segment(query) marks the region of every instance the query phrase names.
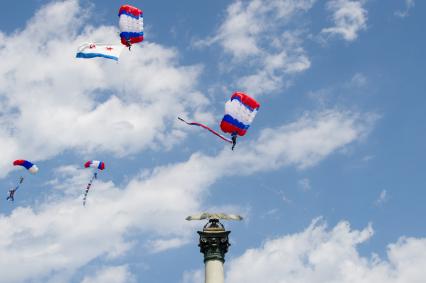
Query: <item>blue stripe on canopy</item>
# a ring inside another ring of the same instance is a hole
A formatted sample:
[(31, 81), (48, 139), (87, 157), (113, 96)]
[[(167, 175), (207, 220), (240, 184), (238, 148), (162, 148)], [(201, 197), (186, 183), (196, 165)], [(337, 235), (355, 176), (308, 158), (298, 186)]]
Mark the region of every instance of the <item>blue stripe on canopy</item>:
[(225, 116), (224, 114), (223, 120), (243, 130), (245, 129), (246, 130), (248, 129), (250, 125), (246, 125), (234, 118), (228, 114), (226, 114)]

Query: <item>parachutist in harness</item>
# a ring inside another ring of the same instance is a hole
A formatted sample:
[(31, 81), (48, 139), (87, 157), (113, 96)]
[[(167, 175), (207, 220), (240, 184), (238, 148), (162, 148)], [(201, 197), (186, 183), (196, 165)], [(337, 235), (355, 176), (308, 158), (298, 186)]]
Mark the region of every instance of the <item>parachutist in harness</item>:
[(131, 45), (130, 39), (126, 39), (126, 46), (128, 47), (129, 51), (131, 51), (131, 47), (132, 43)]
[(14, 195), (15, 193), (18, 189), (21, 183), (22, 185), (24, 178), (22, 177), (20, 177), (20, 180), (18, 184), (15, 188), (9, 190), (9, 196), (5, 199), (7, 200), (14, 201)]
[(14, 201), (14, 194), (16, 191), (16, 189), (13, 189), (9, 190), (9, 196), (5, 199), (8, 200)]
[(237, 133), (235, 132), (231, 134), (233, 135), (231, 137), (232, 141), (232, 148), (230, 149), (234, 150), (234, 148), (236, 145), (237, 137)]

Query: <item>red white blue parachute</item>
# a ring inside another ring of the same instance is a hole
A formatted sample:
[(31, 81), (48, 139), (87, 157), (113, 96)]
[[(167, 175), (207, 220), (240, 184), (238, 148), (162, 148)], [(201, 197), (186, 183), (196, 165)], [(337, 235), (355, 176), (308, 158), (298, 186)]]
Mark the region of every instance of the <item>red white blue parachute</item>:
[(30, 173), (34, 174), (38, 172), (38, 170), (39, 170), (37, 166), (31, 162), (26, 160), (15, 160), (13, 163), (14, 166), (21, 166), (27, 169)]
[[(13, 163), (14, 166), (21, 166), (25, 168), (32, 174), (36, 174), (38, 171), (39, 170), (37, 166), (31, 162), (26, 160), (18, 159), (20, 160), (15, 160)], [(7, 200), (14, 201), (14, 197), (16, 192), (19, 188), (22, 183), (23, 183), (24, 179), (25, 178), (21, 176), (19, 179), (18, 184), (13, 188), (8, 191), (8, 195), (6, 199)]]
[(84, 194), (83, 201), (83, 205), (85, 206), (88, 193), (91, 187), (93, 182), (97, 177), (98, 170), (104, 170), (105, 168), (105, 163), (101, 161), (95, 160), (88, 160), (84, 165), (85, 168), (93, 168), (97, 170), (93, 173), (93, 174), (89, 182), (86, 187)]
[(118, 15), (119, 17), (119, 23), (120, 31), (121, 43), (129, 47), (133, 44), (137, 43), (142, 42), (144, 38), (143, 25), (143, 11), (135, 7), (128, 5), (124, 5), (120, 7)]
[(244, 136), (246, 133), (257, 113), (260, 105), (257, 101), (246, 94), (242, 92), (236, 92), (232, 95), (230, 100), (226, 102), (225, 107), (225, 114), (221, 122), (220, 126), (223, 132), (233, 134), (237, 134), (240, 136)]
[(178, 116), (178, 119), (185, 123), (189, 125), (193, 125), (201, 127), (209, 131), (219, 137), (223, 140), (233, 144), (231, 149), (233, 150), (236, 144), (237, 135), (244, 136), (246, 133), (256, 115), (260, 105), (257, 101), (246, 94), (242, 92), (236, 92), (232, 95), (230, 100), (226, 102), (225, 107), (225, 114), (220, 124), (220, 126), (223, 132), (231, 134), (231, 139), (224, 136), (212, 129), (207, 126), (200, 123), (194, 122), (188, 122)]
[(87, 161), (84, 165), (85, 168), (93, 168), (101, 170), (104, 170), (105, 168), (105, 163), (101, 161), (95, 160), (89, 160), (91, 161)]

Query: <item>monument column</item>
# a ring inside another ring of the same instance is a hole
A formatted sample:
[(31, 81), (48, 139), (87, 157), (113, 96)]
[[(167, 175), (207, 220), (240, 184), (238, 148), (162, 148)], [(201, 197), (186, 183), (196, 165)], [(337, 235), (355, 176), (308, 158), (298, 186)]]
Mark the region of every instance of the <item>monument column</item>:
[(203, 212), (203, 213), (186, 217), (187, 221), (196, 220), (200, 220), (209, 219), (208, 223), (204, 226), (203, 231), (197, 231), (200, 237), (199, 242), (200, 252), (204, 254), (205, 272), (205, 283), (224, 283), (224, 269), (225, 255), (227, 252), (230, 245), (229, 238), (230, 231), (226, 231), (224, 225), (218, 220), (234, 220), (239, 221), (243, 219), (240, 215), (219, 213), (213, 213)]
[(231, 231), (225, 231), (224, 226), (220, 223), (218, 219), (210, 219), (202, 231), (197, 232), (200, 236), (199, 244), (200, 252), (204, 254), (205, 272), (205, 283), (224, 283), (224, 269), (225, 255), (227, 252), (230, 245), (228, 236)]

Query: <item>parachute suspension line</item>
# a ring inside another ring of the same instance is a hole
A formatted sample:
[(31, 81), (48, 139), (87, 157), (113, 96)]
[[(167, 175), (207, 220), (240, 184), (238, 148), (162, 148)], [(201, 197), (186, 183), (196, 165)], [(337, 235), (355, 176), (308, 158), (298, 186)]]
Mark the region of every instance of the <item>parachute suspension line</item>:
[(98, 174), (97, 170), (92, 176), (89, 182), (86, 187), (83, 199), (83, 206), (85, 206), (88, 193), (94, 180), (97, 179), (97, 172)]
[(18, 189), (21, 184), (23, 183), (24, 179), (24, 177), (20, 176), (19, 182), (15, 189)]
[(233, 141), (227, 138), (210, 128), (202, 124), (195, 122), (188, 122), (183, 119), (179, 117), (178, 118), (179, 120), (187, 124), (188, 125), (193, 125), (201, 127), (209, 131), (217, 136), (223, 140), (229, 143), (233, 143)]

